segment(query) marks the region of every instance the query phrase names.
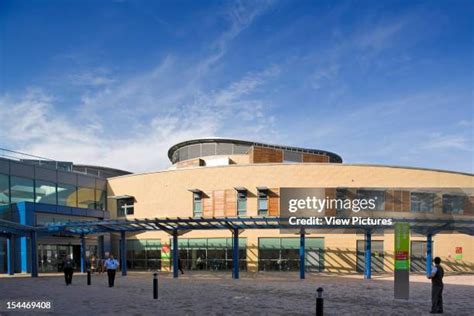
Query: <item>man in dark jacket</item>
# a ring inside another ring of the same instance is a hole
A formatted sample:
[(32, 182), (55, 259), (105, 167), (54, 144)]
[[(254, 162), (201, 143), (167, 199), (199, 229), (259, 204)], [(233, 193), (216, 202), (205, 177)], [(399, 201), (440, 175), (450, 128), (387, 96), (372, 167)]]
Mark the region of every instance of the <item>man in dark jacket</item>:
[(66, 285), (70, 285), (72, 283), (72, 279), (75, 266), (75, 265), (74, 261), (69, 257), (71, 256), (66, 256), (63, 262), (63, 268), (65, 279)]
[(442, 298), (443, 286), (444, 269), (440, 264), (441, 260), (438, 256), (434, 260), (435, 266), (432, 270), (431, 276), (427, 276), (432, 280), (432, 307), (430, 313), (443, 313), (443, 302)]

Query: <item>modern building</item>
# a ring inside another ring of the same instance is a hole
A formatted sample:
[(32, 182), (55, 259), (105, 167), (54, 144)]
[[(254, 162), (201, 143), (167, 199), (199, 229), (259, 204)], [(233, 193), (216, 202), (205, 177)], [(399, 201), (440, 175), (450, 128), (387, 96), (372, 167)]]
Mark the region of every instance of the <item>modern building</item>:
[[(101, 220), (111, 218), (107, 209), (107, 195), (106, 176), (114, 176), (128, 174), (128, 172), (109, 168), (75, 165), (71, 162), (60, 162), (2, 149), (0, 153), (0, 219), (6, 220), (29, 226), (36, 226), (54, 222)], [(80, 241), (77, 237), (70, 235), (39, 236), (37, 253), (40, 272), (49, 272), (58, 271), (59, 264), (67, 254), (72, 256), (80, 267)], [(10, 272), (31, 272), (30, 245), (27, 241), (27, 237), (16, 237), (11, 241), (0, 234), (0, 274), (8, 271), (7, 247), (14, 247), (14, 264)], [(90, 257), (108, 250), (110, 246), (110, 236), (93, 236), (85, 240), (86, 252)]]
[[(263, 218), (280, 217), (280, 193), (286, 188), (317, 188), (323, 190), (325, 196), (344, 199), (373, 198), (378, 202), (368, 215), (375, 217), (406, 219), (412, 221), (442, 223), (446, 220), (474, 221), (474, 175), (449, 171), (377, 165), (345, 164), (339, 155), (322, 150), (283, 146), (231, 139), (208, 138), (186, 141), (172, 146), (168, 152), (171, 165), (167, 170), (132, 174), (125, 171), (101, 167), (52, 162), (33, 163), (26, 160), (0, 159), (0, 204), (2, 208), (2, 218), (33, 226), (51, 222), (110, 219), (116, 221), (163, 218), (200, 219), (248, 217)], [(239, 269), (250, 271), (296, 271), (300, 269), (300, 235), (278, 229), (243, 229), (239, 236)], [(305, 270), (315, 272), (357, 273), (364, 271), (366, 242), (364, 232), (315, 230), (305, 234)], [(118, 256), (121, 249), (126, 249), (126, 267), (133, 270), (170, 270), (173, 239), (166, 231), (126, 232), (126, 247), (119, 247), (120, 233), (93, 234), (83, 240), (87, 256), (102, 256), (111, 251)], [(417, 230), (411, 232), (411, 271), (424, 271), (428, 242), (433, 237), (433, 254), (442, 258), (448, 271), (474, 271), (474, 238), (471, 232), (453, 227), (446, 228), (433, 236)], [(230, 230), (193, 230), (180, 235), (178, 241), (179, 257), (186, 270), (229, 270), (233, 267), (232, 234)], [(57, 267), (57, 259), (69, 252), (79, 261), (81, 239), (62, 233), (38, 238), (39, 271), (54, 271)], [(373, 232), (371, 239), (371, 264), (373, 272), (394, 271), (394, 240), (393, 229), (379, 229)], [(28, 242), (15, 239), (16, 271), (28, 271)], [(7, 239), (0, 237), (0, 271), (7, 271), (6, 249), (9, 245)], [(338, 215), (343, 210), (326, 208), (325, 215)]]
[[(327, 196), (348, 198), (375, 197), (378, 204), (370, 216), (432, 220), (457, 219), (474, 219), (474, 175), (448, 171), (376, 165), (343, 164), (340, 156), (329, 151), (266, 144), (232, 139), (209, 138), (186, 141), (172, 146), (167, 153), (172, 164), (167, 170), (146, 173), (125, 175), (108, 179), (108, 195), (117, 199), (108, 201), (111, 217), (116, 219), (227, 217), (274, 217), (280, 215), (280, 189), (285, 188), (324, 188)], [(277, 229), (244, 230), (239, 237), (240, 269), (250, 271), (281, 271), (298, 270), (300, 262), (299, 254), (300, 240), (299, 235), (285, 233)], [(363, 233), (326, 233), (322, 231), (306, 235), (306, 270), (350, 273), (363, 272), (365, 242)], [(179, 237), (179, 256), (185, 268), (193, 270), (226, 270), (232, 267), (232, 232), (219, 230), (194, 230)], [(127, 266), (132, 269), (170, 269), (171, 236), (164, 232), (145, 232), (127, 235)], [(448, 270), (474, 271), (474, 237), (455, 230), (445, 234), (441, 233), (434, 236), (434, 255), (443, 257)], [(393, 271), (394, 230), (379, 230), (372, 235), (372, 270), (377, 271)], [(411, 271), (425, 271), (427, 236), (412, 231), (411, 246)], [(113, 250), (118, 253), (118, 239), (114, 239)], [(338, 210), (327, 210), (326, 214), (336, 214)]]

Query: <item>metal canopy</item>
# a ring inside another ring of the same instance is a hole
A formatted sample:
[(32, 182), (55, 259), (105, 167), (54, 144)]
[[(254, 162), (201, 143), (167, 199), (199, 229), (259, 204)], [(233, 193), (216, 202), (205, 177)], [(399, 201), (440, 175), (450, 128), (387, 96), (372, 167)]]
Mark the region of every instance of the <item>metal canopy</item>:
[[(194, 230), (235, 229), (276, 229), (311, 230), (315, 229), (320, 230), (344, 230), (371, 231), (381, 229), (394, 229), (391, 227), (376, 227), (372, 228), (362, 225), (337, 226), (335, 225), (319, 225), (298, 227), (286, 224), (278, 217), (241, 217), (183, 218), (179, 217), (175, 218), (170, 218), (151, 218), (128, 220), (111, 220), (91, 221), (51, 223), (46, 225), (33, 228), (40, 233), (50, 233), (89, 234), (111, 232), (165, 231), (170, 234)], [(457, 232), (470, 235), (474, 235), (474, 220), (455, 220), (433, 219), (413, 219), (399, 218), (392, 221), (395, 222), (409, 222), (413, 232), (425, 235), (430, 234), (436, 234), (442, 232)]]
[(1, 219), (0, 220), (0, 234), (13, 234), (21, 236), (29, 236), (29, 234), (33, 231), (35, 231), (35, 228), (30, 226), (24, 225), (17, 223)]

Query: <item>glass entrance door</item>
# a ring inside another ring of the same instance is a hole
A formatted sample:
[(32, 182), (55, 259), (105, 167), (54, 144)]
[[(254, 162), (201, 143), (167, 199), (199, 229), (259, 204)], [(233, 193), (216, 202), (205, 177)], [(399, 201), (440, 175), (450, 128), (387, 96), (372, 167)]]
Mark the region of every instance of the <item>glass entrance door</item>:
[(38, 254), (39, 272), (58, 272), (62, 271), (62, 263), (65, 257), (73, 254), (73, 245), (60, 245), (40, 244), (38, 247)]

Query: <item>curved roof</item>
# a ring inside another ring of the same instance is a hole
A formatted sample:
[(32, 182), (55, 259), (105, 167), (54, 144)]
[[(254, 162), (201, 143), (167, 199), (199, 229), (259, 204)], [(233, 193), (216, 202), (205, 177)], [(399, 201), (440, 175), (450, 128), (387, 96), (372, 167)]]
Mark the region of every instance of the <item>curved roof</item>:
[(181, 148), (189, 145), (209, 143), (224, 143), (240, 145), (251, 146), (256, 146), (279, 149), (292, 151), (295, 152), (309, 153), (316, 154), (325, 155), (330, 157), (330, 162), (338, 163), (342, 163), (342, 157), (335, 153), (323, 150), (306, 148), (283, 145), (279, 145), (263, 143), (258, 142), (235, 139), (212, 137), (208, 138), (202, 138), (184, 141), (176, 144), (171, 147), (168, 151), (168, 156), (171, 162), (174, 153)]

